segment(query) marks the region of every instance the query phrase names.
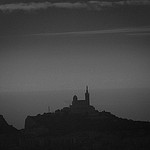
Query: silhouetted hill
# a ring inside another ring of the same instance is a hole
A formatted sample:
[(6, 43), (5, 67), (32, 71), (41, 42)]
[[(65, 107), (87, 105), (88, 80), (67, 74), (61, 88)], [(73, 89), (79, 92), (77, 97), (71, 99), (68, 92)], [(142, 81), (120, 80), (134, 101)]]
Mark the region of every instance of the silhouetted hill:
[(149, 134), (150, 132), (150, 124), (149, 122), (145, 122), (129, 120), (116, 117), (116, 116), (108, 112), (102, 111), (103, 112), (98, 112), (94, 114), (81, 114), (61, 113), (45, 113), (42, 115), (32, 116), (28, 116), (25, 121), (25, 129), (27, 130), (38, 129), (36, 130), (43, 128), (47, 129), (48, 133), (52, 135), (62, 135), (69, 134), (75, 132), (85, 131), (102, 132), (112, 132), (110, 133), (118, 132), (131, 131), (138, 134), (138, 133), (142, 131), (144, 135), (145, 134)]
[[(64, 108), (61, 110), (56, 110), (55, 113), (45, 113), (42, 115), (32, 116), (28, 116), (25, 121), (25, 129), (21, 130), (18, 133), (14, 132), (10, 135), (11, 134), (5, 134), (4, 136), (0, 136), (0, 149), (11, 150), (56, 150), (77, 150), (75, 149), (82, 150), (97, 150), (101, 149), (106, 150), (119, 150), (121, 149), (126, 150), (130, 149), (131, 150), (146, 150), (150, 149), (150, 142), (149, 144), (150, 136), (150, 123), (148, 122), (136, 121), (124, 119), (118, 117), (108, 112), (103, 111), (101, 112), (95, 111), (95, 113), (90, 114), (84, 113), (86, 114), (77, 114), (69, 113), (68, 108)], [(5, 127), (9, 126), (1, 115), (1, 126)]]
[(11, 133), (16, 131), (18, 130), (11, 125), (8, 125), (8, 124), (2, 115), (0, 115), (0, 134), (9, 133)]
[(14, 150), (18, 148), (19, 138), (20, 140), (20, 134), (18, 130), (11, 125), (8, 124), (2, 115), (0, 115), (0, 150)]
[(25, 127), (24, 134), (32, 136), (30, 140), (32, 139), (35, 143), (35, 139), (38, 138), (39, 142), (43, 139), (43, 144), (41, 144), (41, 150), (44, 146), (48, 149), (58, 150), (69, 149), (73, 150), (75, 149), (84, 150), (82, 149), (91, 150), (96, 150), (100, 149), (107, 150), (120, 149), (129, 150), (127, 149), (135, 150), (133, 149), (145, 150), (150, 148), (150, 142), (149, 144), (150, 136), (150, 122), (136, 121), (125, 119), (120, 118), (114, 115), (109, 112), (102, 111), (102, 112), (95, 111), (95, 114), (74, 114), (66, 112), (62, 112), (62, 110), (58, 110), (53, 113), (45, 113), (42, 115), (32, 116), (28, 116), (25, 121)]

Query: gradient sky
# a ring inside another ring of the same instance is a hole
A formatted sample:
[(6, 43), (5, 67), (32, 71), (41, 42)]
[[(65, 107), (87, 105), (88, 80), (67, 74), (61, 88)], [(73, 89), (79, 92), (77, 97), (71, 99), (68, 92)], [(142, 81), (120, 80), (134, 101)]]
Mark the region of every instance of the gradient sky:
[[(150, 0), (139, 1), (130, 0), (126, 1), (103, 1), (103, 3), (99, 1), (67, 1), (65, 2), (57, 1), (57, 3), (53, 1), (31, 1), (27, 3), (24, 1), (8, 1), (0, 1), (0, 87), (0, 93), (11, 92), (9, 93), (40, 91), (62, 91), (83, 89), (87, 84), (92, 90), (102, 89), (100, 90), (109, 89), (150, 89), (150, 21), (149, 17), (150, 11)], [(10, 102), (8, 99), (6, 104), (4, 104), (3, 95), (0, 100), (1, 110), (3, 114), (9, 105), (11, 111), (15, 111), (15, 107), (18, 107), (26, 103), (26, 109), (30, 115), (31, 110), (27, 104), (30, 100), (23, 101), (23, 100), (18, 101), (14, 99)], [(119, 106), (107, 108), (112, 111), (116, 109), (118, 113), (122, 114), (120, 107), (125, 107), (121, 105), (126, 103), (122, 101)], [(57, 106), (53, 108), (57, 108), (64, 105), (64, 103), (60, 101), (61, 105), (54, 101), (50, 104)], [(100, 101), (93, 101), (96, 106), (100, 105)], [(136, 106), (139, 107), (139, 102), (134, 101), (136, 111)], [(13, 118), (14, 116), (9, 117), (9, 111), (7, 111), (6, 118)], [(40, 105), (35, 109), (42, 112)], [(143, 114), (144, 119), (150, 119), (150, 116), (145, 117)], [(48, 104), (46, 101), (43, 107)], [(147, 106), (149, 101), (145, 101)], [(147, 99), (147, 95), (143, 98)], [(41, 103), (39, 99), (37, 103)], [(67, 96), (71, 96), (72, 94), (66, 95)], [(69, 105), (70, 101), (66, 104)], [(130, 102), (132, 103), (132, 97)]]
[(125, 33), (118, 34), (114, 34), (86, 35), (71, 35), (40, 37), (30, 37), (22, 40), (18, 39), (14, 44), (11, 40), (9, 44), (2, 48), (5, 49), (1, 51), (0, 59), (1, 77), (0, 79), (1, 83), (1, 91), (21, 91), (44, 90), (51, 90), (70, 89), (79, 88), (84, 85), (88, 84), (90, 86), (94, 88), (117, 88), (150, 87), (150, 71), (149, 67), (150, 61), (150, 55), (149, 50), (150, 44), (148, 38), (150, 36), (140, 35), (129, 35)]

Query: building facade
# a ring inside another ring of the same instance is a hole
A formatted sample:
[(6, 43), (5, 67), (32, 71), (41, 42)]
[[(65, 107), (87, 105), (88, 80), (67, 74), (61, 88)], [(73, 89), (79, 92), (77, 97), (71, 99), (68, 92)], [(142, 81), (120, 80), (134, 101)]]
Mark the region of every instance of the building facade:
[(70, 109), (71, 113), (91, 113), (95, 111), (95, 108), (94, 107), (90, 105), (90, 95), (88, 91), (88, 86), (86, 86), (85, 97), (85, 99), (83, 100), (78, 100), (78, 98), (75, 94), (73, 97), (72, 105), (70, 105)]

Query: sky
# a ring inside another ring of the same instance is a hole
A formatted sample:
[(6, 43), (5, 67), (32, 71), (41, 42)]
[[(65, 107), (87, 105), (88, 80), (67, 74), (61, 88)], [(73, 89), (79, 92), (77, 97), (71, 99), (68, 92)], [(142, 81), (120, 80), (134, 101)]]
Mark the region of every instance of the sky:
[[(0, 94), (0, 113), (6, 117), (9, 123), (13, 124), (19, 128), (23, 127), (23, 121), (27, 115), (35, 115), (46, 110), (48, 105), (51, 105), (53, 111), (57, 108), (62, 108), (63, 106), (71, 104), (72, 94), (78, 94), (82, 99), (85, 86), (88, 85), (93, 95), (93, 105), (99, 109), (104, 109), (115, 113), (118, 115), (139, 120), (150, 120), (150, 116), (145, 114), (149, 113), (148, 109), (150, 96), (149, 94), (150, 84), (150, 22), (149, 18), (150, 10), (150, 0), (118, 0), (114, 1), (108, 0), (103, 1), (73, 0), (69, 1), (31, 0), (27, 2), (24, 0), (6, 0), (0, 2)], [(17, 120), (14, 116), (19, 115)], [(111, 94), (114, 90), (116, 94)], [(142, 105), (141, 98), (144, 102)], [(98, 94), (100, 93), (107, 93), (107, 94)], [(38, 93), (43, 96), (38, 96)], [(113, 96), (109, 96), (108, 93)]]

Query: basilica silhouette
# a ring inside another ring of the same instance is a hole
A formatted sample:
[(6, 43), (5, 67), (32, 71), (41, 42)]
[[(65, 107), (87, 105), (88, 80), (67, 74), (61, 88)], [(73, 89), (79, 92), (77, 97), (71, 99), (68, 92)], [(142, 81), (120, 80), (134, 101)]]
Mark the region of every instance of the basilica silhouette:
[(85, 99), (83, 100), (78, 100), (78, 98), (75, 94), (73, 97), (72, 105), (70, 105), (70, 109), (71, 113), (91, 113), (95, 111), (95, 108), (94, 107), (90, 105), (90, 95), (88, 91), (88, 86), (86, 86)]

